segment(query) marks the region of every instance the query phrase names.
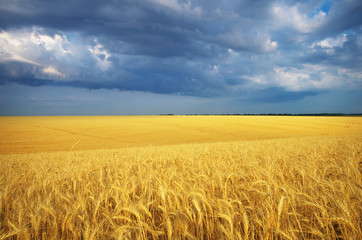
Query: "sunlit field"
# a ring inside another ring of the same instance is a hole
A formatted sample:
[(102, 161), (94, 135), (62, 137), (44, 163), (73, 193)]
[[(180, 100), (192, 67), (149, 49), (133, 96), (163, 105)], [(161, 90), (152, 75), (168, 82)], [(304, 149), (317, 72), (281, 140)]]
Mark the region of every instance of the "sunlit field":
[(254, 140), (298, 137), (356, 133), (362, 133), (362, 117), (317, 117), (263, 116), (90, 116), (83, 117), (0, 117), (0, 154), (9, 153), (23, 153), (53, 151), (108, 149), (141, 146), (173, 145), (178, 144)]
[(356, 117), (217, 116), (108, 116), (96, 117), (0, 117), (0, 239), (362, 239), (362, 118)]

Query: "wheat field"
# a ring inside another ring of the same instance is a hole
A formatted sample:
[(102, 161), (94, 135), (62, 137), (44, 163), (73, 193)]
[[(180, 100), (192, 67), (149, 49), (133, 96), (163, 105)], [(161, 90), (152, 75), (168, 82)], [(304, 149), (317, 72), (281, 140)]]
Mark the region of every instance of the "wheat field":
[(362, 239), (362, 117), (308, 117), (174, 116), (126, 117), (0, 118), (2, 129), (0, 159), (0, 239)]
[(259, 140), (308, 136), (316, 136), (351, 133), (362, 133), (362, 117), (317, 117), (263, 116), (75, 116), (73, 117), (0, 117), (0, 154), (49, 152), (54, 151), (68, 151), (74, 146), (73, 150), (115, 149), (129, 147), (157, 146), (181, 144), (253, 140)]

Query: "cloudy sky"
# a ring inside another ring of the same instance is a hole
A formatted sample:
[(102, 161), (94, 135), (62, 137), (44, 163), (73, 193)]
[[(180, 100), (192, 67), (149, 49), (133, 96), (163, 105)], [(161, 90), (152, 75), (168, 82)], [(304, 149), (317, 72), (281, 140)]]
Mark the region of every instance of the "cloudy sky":
[(304, 1), (250, 0), (83, 0), (0, 0), (0, 115), (74, 115), (133, 114), (256, 113), (306, 113), (327, 112), (362, 113), (362, 0), (308, 0)]

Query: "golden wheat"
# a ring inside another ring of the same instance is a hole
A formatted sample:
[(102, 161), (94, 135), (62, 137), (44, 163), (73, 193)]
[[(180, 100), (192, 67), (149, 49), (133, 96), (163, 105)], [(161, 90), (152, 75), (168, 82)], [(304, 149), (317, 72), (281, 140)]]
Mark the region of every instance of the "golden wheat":
[[(0, 154), (54, 151), (109, 149), (152, 145), (157, 146), (194, 143), (254, 140), (264, 140), (268, 139), (337, 134), (362, 133), (362, 117), (317, 117), (295, 116), (82, 116), (84, 117), (76, 116), (72, 117), (0, 117)], [(223, 157), (228, 157), (229, 152), (225, 152)]]
[(253, 141), (239, 141), (125, 148), (105, 150), (73, 151), (0, 155), (0, 239), (362, 239), (362, 193), (361, 189), (362, 135), (358, 132), (341, 135), (291, 138)]

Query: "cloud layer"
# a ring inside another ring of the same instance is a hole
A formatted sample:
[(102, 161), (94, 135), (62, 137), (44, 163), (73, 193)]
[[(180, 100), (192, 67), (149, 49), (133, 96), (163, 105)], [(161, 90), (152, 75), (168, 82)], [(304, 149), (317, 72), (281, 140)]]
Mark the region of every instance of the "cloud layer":
[(358, 0), (280, 1), (257, 1), (247, 0), (239, 1), (157, 0), (79, 1), (63, 0), (45, 1), (41, 0), (25, 1), (2, 0), (0, 7), (0, 85), (17, 84), (31, 86), (71, 87), (91, 90), (104, 89), (208, 98), (229, 98), (236, 102), (276, 102), (295, 101), (308, 97), (335, 91), (362, 91), (362, 2)]

